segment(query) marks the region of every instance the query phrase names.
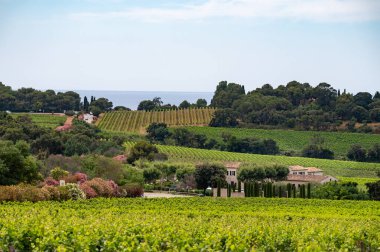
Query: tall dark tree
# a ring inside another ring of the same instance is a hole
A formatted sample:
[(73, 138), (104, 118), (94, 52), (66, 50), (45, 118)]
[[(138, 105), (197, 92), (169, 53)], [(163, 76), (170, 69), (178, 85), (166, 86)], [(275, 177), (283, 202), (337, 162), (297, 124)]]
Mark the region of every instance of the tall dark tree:
[(244, 86), (238, 84), (232, 83), (228, 83), (227, 85), (227, 81), (221, 81), (218, 85), (211, 101), (211, 105), (212, 107), (221, 108), (231, 108), (234, 101), (245, 95), (245, 91)]
[(90, 105), (86, 96), (84, 96), (84, 98), (83, 107), (84, 111), (88, 111), (89, 109), (89, 105)]
[(203, 163), (197, 165), (194, 174), (197, 186), (199, 189), (203, 189), (205, 193), (208, 186), (210, 186), (214, 188), (216, 187), (218, 182), (225, 182), (227, 169), (221, 164), (215, 163)]

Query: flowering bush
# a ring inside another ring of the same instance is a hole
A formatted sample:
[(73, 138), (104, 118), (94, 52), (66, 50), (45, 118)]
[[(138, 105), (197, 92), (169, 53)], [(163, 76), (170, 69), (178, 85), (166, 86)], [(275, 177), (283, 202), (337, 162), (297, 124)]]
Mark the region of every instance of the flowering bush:
[(86, 194), (86, 198), (94, 198), (98, 196), (98, 195), (94, 189), (87, 183), (84, 183), (80, 185), (80, 189)]
[(76, 177), (77, 182), (79, 182), (81, 184), (85, 182), (85, 180), (86, 182), (88, 178), (86, 174), (84, 173), (77, 172), (74, 176)]
[(113, 182), (110, 183), (110, 181), (104, 180), (100, 178), (94, 178), (94, 179), (87, 181), (86, 182), (82, 184), (82, 188), (86, 188), (89, 187), (93, 189), (97, 195), (97, 196), (104, 197), (109, 197), (116, 196), (117, 194), (117, 185)]
[(49, 177), (44, 180), (44, 184), (48, 186), (57, 186), (59, 185), (59, 181), (58, 181), (51, 177)]
[(122, 196), (127, 197), (133, 197), (131, 198), (139, 197), (143, 196), (144, 192), (144, 187), (139, 184), (129, 184), (127, 185), (126, 185), (121, 188), (122, 194)]
[(82, 191), (78, 185), (73, 183), (69, 183), (64, 186), (63, 186), (68, 192), (69, 198), (75, 200), (85, 199), (86, 198), (86, 194)]

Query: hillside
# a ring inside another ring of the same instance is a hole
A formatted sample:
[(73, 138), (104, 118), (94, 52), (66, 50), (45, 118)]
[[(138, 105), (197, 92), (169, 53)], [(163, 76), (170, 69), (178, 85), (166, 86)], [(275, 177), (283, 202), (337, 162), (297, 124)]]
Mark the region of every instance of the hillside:
[[(309, 158), (280, 156), (266, 155), (250, 154), (229, 152), (213, 150), (208, 150), (175, 146), (159, 145), (155, 145), (158, 147), (159, 151), (168, 155), (170, 160), (188, 161), (192, 162), (205, 161), (232, 161), (251, 162), (259, 164), (277, 163), (287, 165), (300, 165), (310, 167), (317, 167), (323, 169), (326, 174), (334, 176), (351, 177), (372, 178), (376, 178), (376, 172), (380, 170), (380, 163), (365, 163), (349, 161), (331, 160)], [(127, 142), (126, 145), (127, 149), (133, 146), (135, 142)]]
[(161, 122), (165, 123), (169, 126), (183, 126), (208, 125), (215, 109), (211, 108), (192, 108), (190, 109), (169, 110), (161, 111), (118, 111), (105, 113), (98, 121), (97, 126), (103, 130), (125, 132), (142, 132), (150, 124), (154, 122)]
[(380, 143), (380, 134), (349, 133), (347, 132), (334, 132), (312, 131), (302, 131), (286, 130), (272, 129), (274, 130), (256, 129), (230, 128), (202, 127), (185, 127), (193, 133), (204, 134), (209, 138), (213, 138), (220, 142), (222, 141), (222, 133), (228, 133), (239, 138), (252, 137), (265, 139), (269, 138), (276, 141), (281, 151), (291, 151), (300, 152), (309, 142), (314, 135), (320, 135), (325, 141), (326, 147), (335, 152), (335, 158), (340, 158), (345, 157), (351, 145), (357, 143), (362, 145), (363, 147), (368, 148), (376, 143)]

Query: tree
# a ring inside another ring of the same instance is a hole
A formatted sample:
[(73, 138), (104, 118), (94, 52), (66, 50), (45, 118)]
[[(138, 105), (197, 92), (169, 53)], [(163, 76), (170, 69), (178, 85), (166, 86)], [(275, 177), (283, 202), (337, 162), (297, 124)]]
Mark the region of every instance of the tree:
[(153, 161), (156, 153), (157, 155), (158, 151), (158, 148), (153, 145), (147, 142), (143, 141), (139, 141), (132, 147), (129, 153), (129, 155), (127, 159), (127, 162), (131, 164), (135, 162), (136, 160), (141, 159), (146, 159), (150, 161)]
[(143, 174), (144, 179), (146, 183), (150, 183), (154, 182), (161, 177), (161, 173), (159, 169), (152, 167), (150, 168), (144, 169)]
[(249, 182), (259, 181), (262, 182), (266, 177), (266, 173), (263, 167), (254, 166), (246, 164), (246, 165), (241, 166), (238, 171), (238, 177), (237, 175), (238, 180), (246, 183)]
[(211, 101), (211, 105), (212, 107), (223, 108), (231, 108), (234, 101), (245, 95), (245, 91), (244, 86), (238, 84), (232, 83), (228, 83), (227, 85), (227, 81), (220, 81), (218, 85)]
[(184, 101), (180, 103), (179, 108), (181, 109), (185, 109), (190, 108), (191, 104), (186, 100), (184, 100)]
[(366, 161), (366, 151), (362, 146), (358, 144), (353, 144), (347, 154), (348, 159), (357, 161), (362, 162)]
[(352, 110), (353, 117), (354, 116), (357, 120), (359, 122), (363, 122), (364, 120), (368, 120), (369, 118), (369, 114), (368, 109), (367, 111), (364, 107), (360, 106), (355, 106)]
[(106, 98), (98, 98), (98, 99), (92, 102), (91, 105), (91, 106), (95, 106), (99, 108), (103, 111), (110, 111), (112, 108), (113, 107), (113, 103)]
[(197, 186), (199, 189), (203, 189), (205, 194), (205, 192), (208, 186), (210, 186), (214, 188), (216, 187), (218, 181), (221, 182), (225, 182), (227, 169), (221, 164), (215, 163), (204, 163), (196, 165), (195, 174), (194, 172), (195, 179)]
[(310, 144), (303, 149), (302, 152), (302, 156), (305, 157), (314, 158), (329, 159), (333, 159), (334, 157), (334, 152), (328, 149), (324, 146), (324, 138), (318, 135), (314, 135), (310, 140)]
[(209, 126), (214, 127), (234, 127), (238, 125), (238, 115), (234, 110), (230, 109), (219, 109), (214, 112), (213, 116), (209, 125)]
[(146, 130), (147, 132), (147, 137), (152, 143), (152, 141), (163, 142), (166, 138), (170, 136), (170, 133), (168, 128), (166, 124), (164, 123), (158, 123), (154, 122), (148, 126)]
[(368, 151), (368, 161), (373, 162), (380, 162), (380, 144), (377, 143), (373, 145)]
[(366, 109), (368, 109), (369, 104), (372, 103), (372, 95), (370, 93), (366, 92), (359, 92), (354, 96), (354, 100), (355, 104), (362, 107)]
[(117, 106), (113, 108), (115, 109), (113, 110), (118, 111), (131, 111), (131, 109), (124, 106)]
[(366, 183), (366, 186), (371, 199), (376, 200), (380, 200), (380, 179), (379, 181), (371, 183)]
[(83, 108), (85, 112), (86, 110), (86, 113), (89, 109), (89, 104), (88, 100), (86, 96), (84, 96)]
[(140, 102), (138, 106), (137, 110), (141, 110), (150, 111), (155, 109), (156, 108), (156, 104), (153, 101), (149, 100), (144, 100)]
[(200, 108), (207, 107), (207, 101), (204, 99), (198, 99), (195, 104), (196, 106), (196, 107)]
[(25, 152), (25, 147), (24, 143), (14, 145), (11, 141), (0, 141), (0, 185), (10, 185), (19, 183), (23, 182), (26, 183), (30, 183), (41, 178), (38, 172), (38, 167), (36, 159)]

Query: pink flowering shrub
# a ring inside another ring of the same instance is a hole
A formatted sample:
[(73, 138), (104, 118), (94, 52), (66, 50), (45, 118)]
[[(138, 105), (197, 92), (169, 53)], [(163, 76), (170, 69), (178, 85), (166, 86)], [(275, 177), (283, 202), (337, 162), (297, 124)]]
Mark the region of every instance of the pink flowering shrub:
[(59, 182), (53, 178), (52, 177), (48, 177), (44, 180), (44, 184), (48, 186), (58, 186), (59, 184)]
[(85, 182), (80, 185), (80, 189), (86, 194), (86, 198), (94, 198), (98, 196), (98, 195), (94, 189), (87, 183)]
[(74, 176), (76, 177), (77, 182), (79, 182), (81, 184), (87, 181), (88, 178), (86, 174), (84, 173), (77, 172)]
[(109, 182), (109, 181), (101, 179), (102, 178), (94, 178), (94, 179), (87, 181), (84, 183), (82, 185), (91, 187), (96, 193), (98, 196), (103, 197), (110, 197), (115, 196), (115, 192), (114, 189)]

